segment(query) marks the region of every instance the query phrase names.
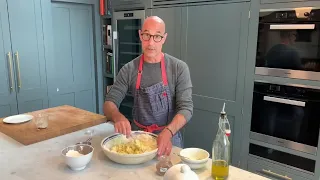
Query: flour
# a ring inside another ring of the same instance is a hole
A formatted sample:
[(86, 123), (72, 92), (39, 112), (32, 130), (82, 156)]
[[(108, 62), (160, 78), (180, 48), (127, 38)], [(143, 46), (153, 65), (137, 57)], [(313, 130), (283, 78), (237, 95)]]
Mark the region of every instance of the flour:
[(79, 157), (84, 155), (82, 154), (77, 151), (73, 150), (69, 150), (66, 154), (66, 156), (71, 157)]

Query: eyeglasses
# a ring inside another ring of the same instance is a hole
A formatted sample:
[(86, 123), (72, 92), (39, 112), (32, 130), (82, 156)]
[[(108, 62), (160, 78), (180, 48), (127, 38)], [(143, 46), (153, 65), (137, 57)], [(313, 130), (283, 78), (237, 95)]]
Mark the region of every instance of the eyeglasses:
[(146, 33), (142, 33), (141, 36), (144, 41), (149, 41), (152, 36), (154, 38), (152, 39), (156, 42), (160, 42), (163, 38), (165, 36), (157, 35), (153, 35)]

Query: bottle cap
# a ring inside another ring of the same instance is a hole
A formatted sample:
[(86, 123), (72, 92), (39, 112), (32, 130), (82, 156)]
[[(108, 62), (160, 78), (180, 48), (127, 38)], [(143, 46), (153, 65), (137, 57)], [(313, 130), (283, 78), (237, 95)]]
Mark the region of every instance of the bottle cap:
[(226, 136), (230, 136), (231, 132), (231, 130), (229, 129), (227, 129), (225, 130)]

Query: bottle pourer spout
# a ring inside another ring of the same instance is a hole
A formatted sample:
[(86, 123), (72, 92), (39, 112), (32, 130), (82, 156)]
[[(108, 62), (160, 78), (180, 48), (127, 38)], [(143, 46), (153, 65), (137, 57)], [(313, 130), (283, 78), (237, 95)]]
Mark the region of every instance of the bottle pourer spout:
[(225, 109), (225, 104), (224, 102), (223, 107), (221, 113), (222, 114), (226, 114)]

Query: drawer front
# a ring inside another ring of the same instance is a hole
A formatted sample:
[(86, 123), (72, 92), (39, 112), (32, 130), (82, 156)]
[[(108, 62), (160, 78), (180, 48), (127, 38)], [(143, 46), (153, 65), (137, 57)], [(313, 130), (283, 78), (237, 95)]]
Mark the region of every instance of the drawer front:
[(258, 174), (267, 178), (269, 178), (273, 180), (309, 180), (302, 177), (298, 176), (294, 174), (288, 173), (288, 172), (273, 168), (274, 167), (263, 165), (254, 161), (248, 161), (248, 171), (252, 172), (253, 173)]

